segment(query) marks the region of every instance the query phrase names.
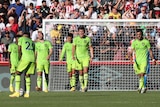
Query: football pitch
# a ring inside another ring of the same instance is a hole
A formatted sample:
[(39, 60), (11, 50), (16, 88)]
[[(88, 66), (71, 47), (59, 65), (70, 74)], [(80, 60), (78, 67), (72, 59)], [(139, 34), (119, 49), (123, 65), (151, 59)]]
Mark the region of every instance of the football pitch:
[(143, 94), (139, 94), (135, 91), (94, 91), (84, 93), (76, 91), (77, 92), (50, 92), (46, 93), (42, 92), (31, 92), (30, 94), (30, 98), (25, 98), (21, 97), (17, 98), (9, 98), (9, 92), (0, 92), (0, 107), (160, 107), (160, 92), (158, 91), (148, 91), (147, 93)]

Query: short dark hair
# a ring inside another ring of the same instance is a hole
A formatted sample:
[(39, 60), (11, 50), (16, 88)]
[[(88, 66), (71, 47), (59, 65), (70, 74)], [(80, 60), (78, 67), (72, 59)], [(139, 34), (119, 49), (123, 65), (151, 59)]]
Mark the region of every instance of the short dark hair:
[(30, 37), (30, 33), (29, 32), (26, 32), (22, 33), (29, 36), (27, 37)]
[(21, 1), (19, 0), (15, 0), (15, 2)]
[(143, 34), (143, 30), (141, 29), (137, 29), (136, 32), (141, 32), (142, 36)]
[(78, 27), (78, 31), (81, 30), (83, 30), (85, 33), (85, 27), (82, 25)]
[(73, 34), (72, 33), (68, 33), (68, 37), (72, 37), (73, 39)]

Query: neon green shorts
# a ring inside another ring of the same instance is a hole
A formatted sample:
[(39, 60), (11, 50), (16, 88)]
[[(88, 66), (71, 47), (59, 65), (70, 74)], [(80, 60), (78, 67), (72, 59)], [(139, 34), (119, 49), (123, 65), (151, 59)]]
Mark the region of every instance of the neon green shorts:
[(35, 62), (31, 62), (23, 60), (20, 60), (18, 66), (17, 67), (17, 71), (22, 72), (25, 70), (26, 70), (26, 74), (31, 74), (31, 75), (35, 73)]
[(135, 74), (141, 74), (146, 72), (147, 63), (145, 63), (139, 64), (135, 63), (134, 62), (133, 67), (135, 71)]
[(13, 65), (11, 65), (10, 72), (11, 74), (16, 72), (16, 70), (17, 66)]
[(84, 67), (89, 67), (90, 62), (90, 58), (79, 58), (81, 59), (77, 59), (78, 63), (76, 65), (77, 70), (83, 70)]
[(49, 74), (50, 63), (48, 62), (44, 63), (37, 63), (37, 69), (36, 67), (37, 71), (38, 72), (43, 72), (43, 71), (47, 74)]
[(67, 63), (67, 72), (71, 72), (73, 68), (74, 70), (75, 68), (75, 63)]

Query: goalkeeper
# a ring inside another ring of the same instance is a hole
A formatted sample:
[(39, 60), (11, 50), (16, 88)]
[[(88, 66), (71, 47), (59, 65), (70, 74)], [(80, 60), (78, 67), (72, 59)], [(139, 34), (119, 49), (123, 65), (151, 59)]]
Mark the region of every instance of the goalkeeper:
[(143, 33), (141, 29), (138, 29), (136, 33), (136, 38), (133, 42), (131, 46), (130, 59), (132, 59), (132, 54), (134, 50), (135, 54), (135, 58), (133, 66), (134, 67), (135, 75), (136, 73), (139, 77), (139, 86), (138, 91), (139, 93), (143, 93), (146, 91), (145, 84), (146, 86), (145, 82), (144, 77), (146, 73), (148, 61), (148, 51), (149, 53), (149, 54), (153, 62), (154, 61), (155, 63), (154, 55), (153, 57), (153, 52), (152, 52), (149, 40), (143, 38)]
[(67, 71), (69, 75), (70, 83), (71, 88), (70, 91), (75, 91), (75, 85), (76, 81), (75, 74), (75, 61), (72, 60), (72, 48), (73, 34), (69, 33), (66, 40), (65, 44), (63, 45), (62, 52), (61, 52), (59, 61), (63, 61), (62, 60), (66, 52), (66, 57), (67, 67)]

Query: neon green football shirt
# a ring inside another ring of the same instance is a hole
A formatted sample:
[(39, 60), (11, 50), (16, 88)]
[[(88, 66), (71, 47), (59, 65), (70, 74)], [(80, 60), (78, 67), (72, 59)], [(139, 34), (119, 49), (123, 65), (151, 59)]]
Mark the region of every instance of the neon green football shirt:
[(89, 46), (91, 46), (91, 42), (90, 38), (86, 36), (82, 38), (80, 36), (76, 36), (73, 40), (73, 45), (77, 46), (76, 47), (76, 55), (78, 59), (80, 58), (84, 58), (89, 57), (89, 52), (88, 49), (89, 51)]
[(21, 59), (26, 61), (35, 62), (35, 56), (34, 51), (35, 47), (34, 49), (34, 43), (30, 38), (24, 37), (20, 37), (18, 40), (18, 45), (22, 47), (21, 48), (22, 54)]
[(147, 62), (148, 50), (151, 48), (150, 43), (147, 39), (140, 40), (142, 41), (135, 39), (137, 40), (134, 40), (131, 46), (133, 50), (134, 48), (135, 52), (137, 64), (146, 63)]
[(16, 43), (11, 43), (8, 48), (8, 52), (10, 52), (10, 57), (11, 65), (17, 66), (18, 64), (19, 59), (18, 46)]
[(63, 46), (62, 51), (60, 56), (60, 60), (62, 60), (66, 52), (66, 62), (68, 63), (72, 63), (72, 43), (68, 42), (66, 42)]
[(48, 54), (49, 56), (49, 51), (52, 47), (53, 49), (53, 47), (50, 41), (46, 40), (43, 42), (36, 42), (35, 46), (35, 50), (37, 53), (37, 62), (40, 63), (45, 61), (49, 61), (47, 59)]

